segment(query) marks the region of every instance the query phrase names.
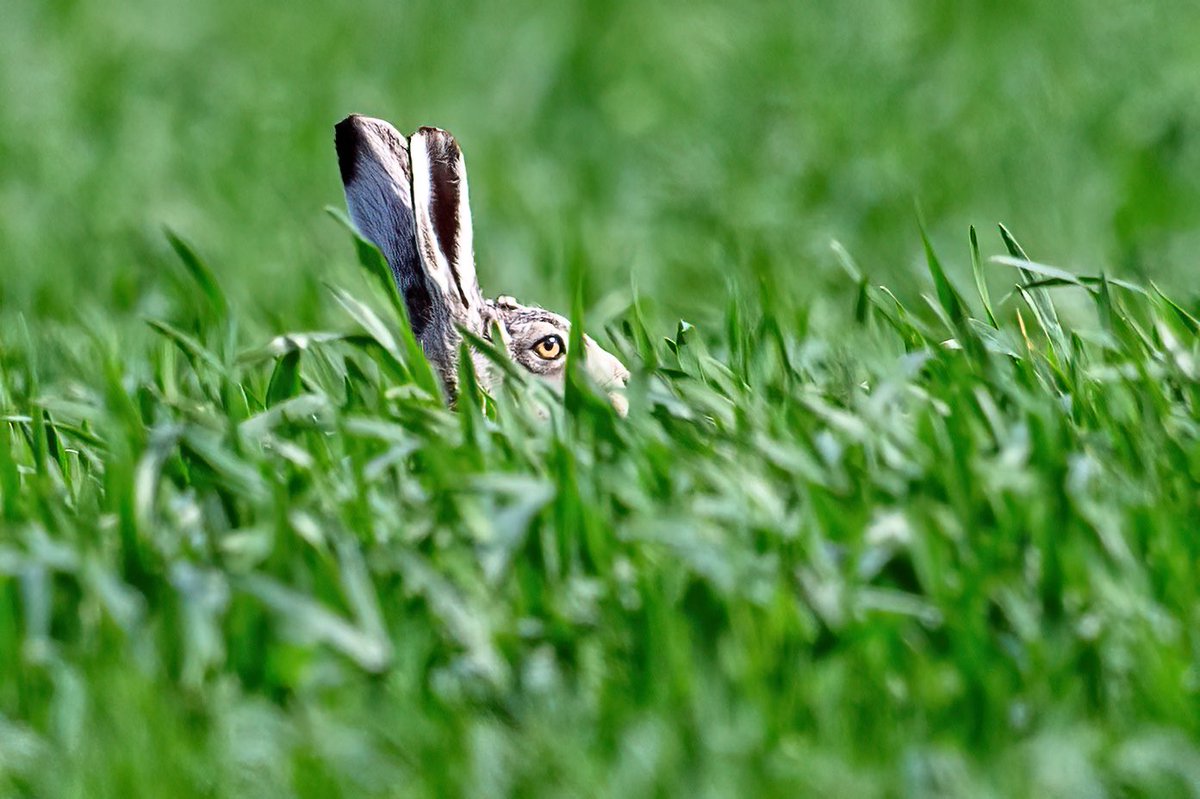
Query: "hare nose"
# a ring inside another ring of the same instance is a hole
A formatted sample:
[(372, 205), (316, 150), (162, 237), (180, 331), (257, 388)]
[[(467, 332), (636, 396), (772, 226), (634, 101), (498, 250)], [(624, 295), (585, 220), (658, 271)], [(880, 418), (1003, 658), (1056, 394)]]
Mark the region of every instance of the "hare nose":
[(621, 362), (613, 355), (600, 347), (589, 338), (586, 342), (585, 362), (587, 371), (590, 375), (602, 389), (623, 388), (629, 377), (629, 372)]
[(601, 348), (590, 338), (586, 338), (585, 367), (592, 378), (608, 396), (618, 414), (623, 417), (628, 413), (628, 402), (623, 392), (630, 374), (628, 370), (615, 356)]

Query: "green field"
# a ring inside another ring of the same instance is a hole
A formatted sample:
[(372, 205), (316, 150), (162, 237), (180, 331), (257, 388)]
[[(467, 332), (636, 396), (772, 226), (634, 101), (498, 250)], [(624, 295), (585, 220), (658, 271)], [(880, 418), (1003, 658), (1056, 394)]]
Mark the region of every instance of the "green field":
[[(845, 797), (1200, 797), (1200, 189), (1200, 8), (1189, 2), (697, 2), (250, 4), (239, 2), (12, 0), (0, 11), (0, 776), (0, 797), (818, 796)], [(517, 380), (447, 411), (373, 258), (326, 207), (343, 208), (331, 126), (349, 111), (452, 129), (467, 152), (483, 289), (568, 312), (632, 368), (628, 419), (574, 376), (549, 420), (530, 407), (540, 388)]]

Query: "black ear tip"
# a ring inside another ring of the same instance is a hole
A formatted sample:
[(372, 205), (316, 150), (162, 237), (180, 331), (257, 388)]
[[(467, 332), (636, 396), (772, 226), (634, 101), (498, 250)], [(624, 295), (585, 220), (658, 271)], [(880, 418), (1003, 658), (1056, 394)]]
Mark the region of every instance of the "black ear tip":
[(352, 114), (335, 125), (335, 145), (341, 177), (343, 184), (348, 186), (354, 179), (357, 162), (357, 153), (361, 143), (362, 136), (359, 124), (360, 115)]

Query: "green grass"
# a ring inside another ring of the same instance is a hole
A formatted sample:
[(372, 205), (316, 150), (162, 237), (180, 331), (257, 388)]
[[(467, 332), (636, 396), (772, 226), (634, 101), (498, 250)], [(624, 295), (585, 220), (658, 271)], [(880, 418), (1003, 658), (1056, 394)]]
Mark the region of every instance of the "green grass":
[[(0, 797), (644, 796), (1200, 796), (1200, 310), (1193, 287), (1200, 165), (1200, 15), (1185, 2), (956, 3), (660, 3), (327, 5), (311, 0), (256, 11), (228, 0), (203, 3), (19, 3), (0, 29)], [(628, 419), (573, 377), (560, 400), (519, 379), (447, 411), (379, 273), (376, 257), (322, 209), (341, 205), (330, 127), (350, 110), (453, 129), (467, 150), (483, 288), (566, 310), (577, 295), (587, 329), (632, 368)]]
[[(635, 305), (609, 327), (609, 340), (634, 367), (631, 415), (623, 420), (582, 384), (569, 384), (564, 405), (545, 421), (529, 403), (534, 387), (511, 382), (493, 398), (446, 411), (394, 316), (337, 290), (351, 333), (289, 333), (260, 348), (236, 345), (237, 312), (188, 245), (175, 242), (196, 285), (178, 298), (179, 320), (150, 322), (161, 339), (144, 353), (123, 352), (100, 332), (81, 345), (58, 392), (42, 388), (35, 349), (8, 351), (0, 384), (7, 417), (0, 463), (5, 540), (0, 550), (0, 636), (12, 656), (0, 662), (0, 773), (11, 791), (33, 795), (206, 795), (643, 794), (1064, 795), (1188, 795), (1200, 780), (1197, 650), (1198, 321), (1155, 291), (1010, 260), (1028, 268), (1017, 326), (985, 322), (948, 281), (931, 249), (927, 307), (908, 309), (865, 279), (858, 282), (857, 329), (834, 348), (765, 297), (731, 301), (724, 336), (683, 325), (667, 340), (646, 330)], [(1095, 319), (1075, 330), (1058, 320), (1049, 292), (1074, 291), (1092, 300)]]

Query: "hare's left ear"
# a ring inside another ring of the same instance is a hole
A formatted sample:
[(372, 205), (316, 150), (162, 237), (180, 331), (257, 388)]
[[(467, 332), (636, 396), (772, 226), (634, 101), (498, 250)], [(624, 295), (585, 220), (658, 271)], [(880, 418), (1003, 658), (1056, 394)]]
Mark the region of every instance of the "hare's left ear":
[(408, 140), (386, 121), (353, 114), (335, 125), (335, 145), (349, 212), (355, 227), (382, 252), (404, 297), (413, 331), (424, 347), (427, 354), (440, 368), (449, 369), (456, 342), (450, 307), (433, 275), (428, 273), (418, 252), (412, 186), (413, 179)]
[(465, 161), (461, 150), (451, 133), (437, 128), (423, 127), (409, 138), (417, 248), (426, 271), (438, 285), (457, 322), (476, 335), (487, 337), (484, 315), (485, 305), (477, 278), (473, 248), (473, 235)]

